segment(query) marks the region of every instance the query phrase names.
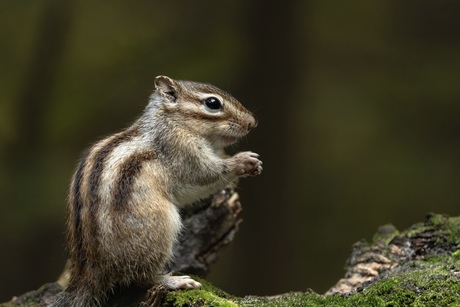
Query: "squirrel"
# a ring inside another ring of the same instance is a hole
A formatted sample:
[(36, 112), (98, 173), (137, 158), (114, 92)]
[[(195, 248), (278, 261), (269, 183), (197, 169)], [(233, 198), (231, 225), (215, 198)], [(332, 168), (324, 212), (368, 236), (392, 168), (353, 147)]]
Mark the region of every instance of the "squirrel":
[(148, 287), (161, 285), (170, 290), (202, 287), (200, 283), (187, 276), (175, 276), (164, 274), (165, 268), (172, 257), (174, 245), (181, 230), (180, 209), (197, 201), (205, 198), (234, 182), (240, 177), (260, 175), (263, 163), (258, 159), (258, 154), (248, 151), (229, 156), (224, 152), (224, 148), (235, 143), (257, 125), (256, 119), (242, 104), (229, 94), (212, 85), (189, 81), (175, 80), (165, 76), (157, 76), (155, 80), (155, 89), (142, 115), (126, 130), (108, 137), (98, 142), (83, 155), (72, 179), (69, 191), (67, 222), (67, 244), (70, 262), (70, 279), (67, 288), (57, 296), (49, 306), (55, 307), (74, 306), (105, 306), (109, 295), (118, 287), (133, 285)]

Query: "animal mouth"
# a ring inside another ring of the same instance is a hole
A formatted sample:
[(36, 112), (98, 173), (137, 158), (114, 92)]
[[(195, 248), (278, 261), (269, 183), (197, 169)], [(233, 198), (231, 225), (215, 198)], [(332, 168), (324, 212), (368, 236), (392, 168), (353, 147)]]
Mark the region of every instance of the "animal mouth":
[(229, 145), (235, 143), (238, 139), (237, 137), (228, 135), (225, 135), (220, 138), (222, 139), (224, 143)]

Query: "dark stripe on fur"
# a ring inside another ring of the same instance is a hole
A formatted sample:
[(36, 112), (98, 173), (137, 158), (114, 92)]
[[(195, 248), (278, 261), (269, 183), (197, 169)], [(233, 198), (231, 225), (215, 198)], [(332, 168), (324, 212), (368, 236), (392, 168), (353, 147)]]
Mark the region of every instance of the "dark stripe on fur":
[[(69, 216), (68, 220), (69, 224), (69, 232), (73, 232), (72, 233), (73, 239), (71, 239), (71, 235), (70, 233), (67, 234), (68, 238), (69, 249), (74, 249), (71, 253), (71, 255), (75, 255), (77, 259), (73, 259), (75, 263), (74, 264), (77, 274), (81, 274), (86, 261), (86, 253), (84, 249), (83, 240), (82, 227), (80, 215), (83, 203), (81, 197), (81, 189), (80, 191), (83, 176), (83, 172), (88, 154), (89, 153), (85, 153), (82, 158), (79, 164), (74, 177), (73, 190), (71, 191), (72, 195), (73, 203), (68, 204), (73, 208), (73, 216)], [(76, 241), (71, 242), (71, 240)], [(70, 246), (71, 243), (73, 246)]]
[(89, 230), (91, 234), (90, 238), (92, 238), (92, 251), (97, 251), (98, 241), (98, 219), (97, 221), (100, 200), (98, 195), (102, 172), (103, 172), (105, 162), (114, 149), (121, 144), (130, 140), (141, 133), (136, 129), (130, 129), (119, 134), (113, 138), (94, 155), (93, 160), (93, 164), (89, 178), (89, 204), (85, 204), (89, 207), (90, 216), (89, 221), (90, 221)]
[[(180, 116), (187, 117), (191, 119), (204, 120), (212, 122), (218, 122), (225, 121), (230, 119), (230, 115), (225, 113), (221, 114), (217, 115), (219, 116), (207, 114), (203, 112), (195, 110), (189, 110), (184, 108), (180, 110)], [(179, 111), (173, 110), (164, 110), (165, 113), (169, 113), (168, 116), (170, 116), (174, 117), (174, 113)]]
[(156, 157), (153, 152), (146, 152), (144, 153), (134, 154), (124, 161), (120, 169), (119, 175), (115, 185), (114, 192), (112, 196), (113, 204), (115, 210), (122, 210), (126, 207), (129, 200), (133, 192), (133, 185), (135, 180), (137, 176), (140, 172), (144, 163), (148, 161), (152, 160)]

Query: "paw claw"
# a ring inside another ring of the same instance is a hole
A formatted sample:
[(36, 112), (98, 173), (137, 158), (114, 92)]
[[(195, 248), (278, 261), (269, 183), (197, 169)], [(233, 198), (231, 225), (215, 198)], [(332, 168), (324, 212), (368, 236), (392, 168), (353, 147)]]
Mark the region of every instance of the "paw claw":
[(263, 170), (262, 165), (262, 161), (258, 160), (259, 154), (252, 152), (242, 152), (237, 154), (232, 158), (235, 160), (236, 168), (235, 174), (238, 176), (255, 176), (260, 174)]
[(160, 282), (166, 288), (170, 290), (185, 289), (192, 289), (201, 288), (202, 286), (200, 283), (192, 279), (191, 277), (187, 276), (163, 276)]

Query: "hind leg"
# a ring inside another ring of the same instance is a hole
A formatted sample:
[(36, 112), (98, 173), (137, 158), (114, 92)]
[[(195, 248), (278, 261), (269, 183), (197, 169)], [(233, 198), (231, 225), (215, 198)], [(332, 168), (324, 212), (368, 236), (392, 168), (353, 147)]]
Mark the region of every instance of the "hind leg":
[(160, 275), (159, 283), (165, 287), (165, 288), (170, 290), (185, 289), (192, 289), (201, 288), (202, 286), (200, 283), (192, 279), (191, 277), (187, 276), (178, 276), (166, 275), (162, 275), (161, 277)]

